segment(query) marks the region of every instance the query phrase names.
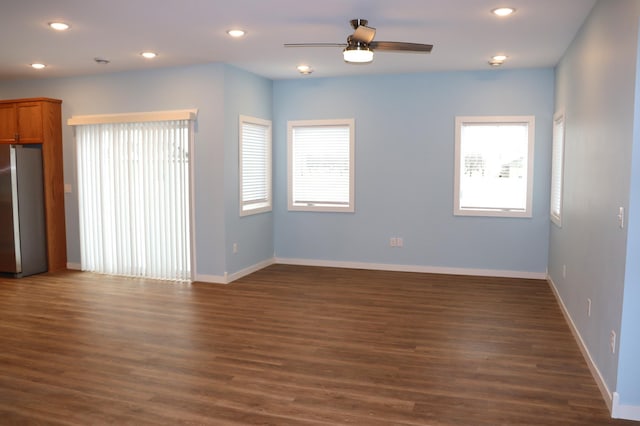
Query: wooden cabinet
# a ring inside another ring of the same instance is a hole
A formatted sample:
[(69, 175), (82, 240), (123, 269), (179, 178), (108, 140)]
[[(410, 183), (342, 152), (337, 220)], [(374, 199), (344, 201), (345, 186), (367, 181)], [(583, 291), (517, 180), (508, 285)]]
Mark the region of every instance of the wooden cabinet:
[(33, 98), (31, 99), (6, 100), (0, 101), (0, 143), (21, 144), (38, 143), (42, 145), (46, 228), (47, 240), (48, 270), (54, 271), (66, 268), (66, 241), (62, 144), (62, 135), (61, 100), (45, 98)]
[(4, 103), (0, 105), (0, 141), (12, 143), (42, 143), (44, 134), (43, 127), (42, 102), (19, 102), (17, 103)]

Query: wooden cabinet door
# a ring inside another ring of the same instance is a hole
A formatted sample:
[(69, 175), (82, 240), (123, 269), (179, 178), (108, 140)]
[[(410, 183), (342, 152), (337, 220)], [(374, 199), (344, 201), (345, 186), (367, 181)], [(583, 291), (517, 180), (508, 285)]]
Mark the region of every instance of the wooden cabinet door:
[(43, 124), (42, 107), (41, 103), (33, 102), (29, 102), (27, 103), (18, 103), (16, 108), (17, 112), (17, 117), (19, 140), (20, 143), (43, 142)]
[(15, 141), (17, 130), (17, 118), (15, 104), (0, 104), (0, 143), (14, 143)]

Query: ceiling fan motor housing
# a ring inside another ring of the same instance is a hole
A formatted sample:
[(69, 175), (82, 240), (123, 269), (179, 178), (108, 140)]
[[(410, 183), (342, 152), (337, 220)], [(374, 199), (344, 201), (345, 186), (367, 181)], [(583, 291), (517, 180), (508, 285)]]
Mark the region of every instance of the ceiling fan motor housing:
[(351, 25), (354, 30), (358, 28), (360, 26), (367, 26), (368, 22), (368, 20), (364, 19), (352, 19), (350, 22)]

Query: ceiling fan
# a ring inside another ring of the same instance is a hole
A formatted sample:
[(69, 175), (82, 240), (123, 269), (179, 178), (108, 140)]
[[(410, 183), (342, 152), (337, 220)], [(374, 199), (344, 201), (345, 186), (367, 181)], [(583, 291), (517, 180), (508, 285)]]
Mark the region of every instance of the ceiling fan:
[(285, 47), (343, 47), (343, 55), (345, 62), (352, 63), (367, 63), (372, 61), (374, 50), (383, 51), (415, 52), (420, 53), (430, 53), (434, 45), (428, 44), (387, 41), (373, 41), (377, 29), (367, 26), (368, 22), (366, 19), (354, 19), (349, 22), (354, 29), (354, 33), (348, 36), (346, 43), (292, 43), (284, 44)]

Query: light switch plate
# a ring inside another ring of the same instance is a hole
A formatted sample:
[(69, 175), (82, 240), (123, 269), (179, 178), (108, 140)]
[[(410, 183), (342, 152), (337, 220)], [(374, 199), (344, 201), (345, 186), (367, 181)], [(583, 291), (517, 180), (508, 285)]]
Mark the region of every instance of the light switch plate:
[(624, 207), (619, 207), (618, 220), (619, 228), (622, 229), (624, 228)]

